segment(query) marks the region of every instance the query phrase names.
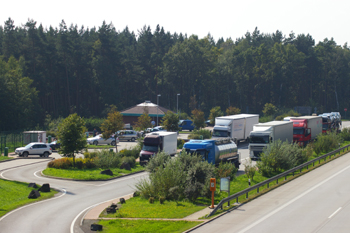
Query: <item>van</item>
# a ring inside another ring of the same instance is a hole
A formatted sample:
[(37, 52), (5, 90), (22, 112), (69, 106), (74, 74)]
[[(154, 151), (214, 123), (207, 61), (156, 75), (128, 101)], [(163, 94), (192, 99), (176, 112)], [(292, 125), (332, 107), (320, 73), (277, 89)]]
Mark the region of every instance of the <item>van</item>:
[(118, 137), (121, 142), (123, 140), (130, 141), (134, 142), (139, 136), (138, 132), (137, 132), (133, 130), (121, 130), (117, 132)]
[(194, 131), (194, 126), (192, 121), (190, 120), (180, 120), (179, 125), (179, 126), (181, 129), (182, 130), (189, 130), (191, 132), (193, 129)]

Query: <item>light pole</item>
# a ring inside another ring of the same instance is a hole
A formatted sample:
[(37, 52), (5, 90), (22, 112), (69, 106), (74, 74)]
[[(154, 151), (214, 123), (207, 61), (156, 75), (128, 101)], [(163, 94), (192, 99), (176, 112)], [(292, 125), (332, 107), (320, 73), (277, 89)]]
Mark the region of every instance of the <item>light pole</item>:
[(178, 92), (177, 97), (177, 115), (178, 113), (178, 98), (180, 94)]
[(158, 94), (157, 97), (157, 127), (158, 125), (158, 104), (159, 100), (158, 102), (160, 96), (162, 95)]

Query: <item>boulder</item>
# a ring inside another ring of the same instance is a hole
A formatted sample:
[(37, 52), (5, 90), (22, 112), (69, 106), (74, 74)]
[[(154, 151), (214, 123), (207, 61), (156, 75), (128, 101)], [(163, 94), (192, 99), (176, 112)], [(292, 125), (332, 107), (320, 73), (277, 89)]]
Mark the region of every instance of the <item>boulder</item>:
[(32, 190), (29, 195), (28, 198), (31, 199), (35, 199), (41, 196), (39, 192), (40, 191), (34, 190)]
[(121, 204), (125, 204), (126, 202), (124, 198), (120, 198), (120, 202)]
[(43, 184), (38, 190), (38, 191), (43, 192), (50, 192), (50, 186), (47, 182), (46, 184)]
[(129, 170), (130, 172), (131, 168), (129, 164), (129, 163), (124, 162), (124, 164), (123, 162), (120, 168), (121, 169)]
[(93, 231), (102, 231), (103, 226), (98, 224), (91, 224), (90, 230)]
[(114, 213), (116, 213), (116, 208), (108, 207), (106, 209), (107, 214)]
[(35, 184), (37, 183), (30, 183), (29, 182), (28, 187), (37, 188), (39, 187)]
[(112, 208), (116, 208), (115, 209), (117, 208), (117, 204), (113, 203), (109, 206)]
[(101, 171), (100, 174), (104, 174), (108, 175), (113, 176), (113, 172), (109, 169), (103, 171)]

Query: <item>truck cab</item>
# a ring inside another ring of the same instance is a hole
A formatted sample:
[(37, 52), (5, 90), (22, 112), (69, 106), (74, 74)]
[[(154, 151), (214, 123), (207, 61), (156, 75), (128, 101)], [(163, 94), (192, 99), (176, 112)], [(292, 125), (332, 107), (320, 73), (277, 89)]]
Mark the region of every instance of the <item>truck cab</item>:
[(251, 133), (250, 132), (249, 143), (249, 147), (250, 157), (253, 161), (259, 159), (260, 155), (267, 144), (271, 143), (273, 140), (273, 134), (272, 130), (274, 130), (270, 127), (255, 127)]
[(291, 118), (291, 120), (293, 123), (293, 142), (298, 143), (303, 146), (307, 146), (306, 145), (311, 139), (311, 128), (308, 128), (308, 123), (306, 119), (296, 119)]

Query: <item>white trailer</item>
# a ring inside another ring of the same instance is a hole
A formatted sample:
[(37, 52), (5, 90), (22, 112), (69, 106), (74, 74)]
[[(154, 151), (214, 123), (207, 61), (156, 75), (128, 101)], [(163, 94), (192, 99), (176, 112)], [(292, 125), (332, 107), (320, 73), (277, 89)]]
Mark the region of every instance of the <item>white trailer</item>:
[(235, 115), (225, 116), (215, 118), (215, 125), (213, 130), (213, 134), (212, 138), (228, 137), (231, 138), (236, 141), (236, 142), (238, 146), (239, 141), (243, 140), (247, 140), (250, 133), (253, 129), (253, 126), (258, 123), (259, 123), (259, 115), (255, 114), (239, 114)]
[(289, 121), (270, 121), (272, 122), (261, 123), (254, 125), (253, 130), (250, 134), (249, 139), (249, 146), (248, 146), (251, 160), (259, 159), (259, 156), (263, 150), (269, 143), (279, 140), (283, 141), (287, 141), (291, 143), (293, 142), (293, 122)]

